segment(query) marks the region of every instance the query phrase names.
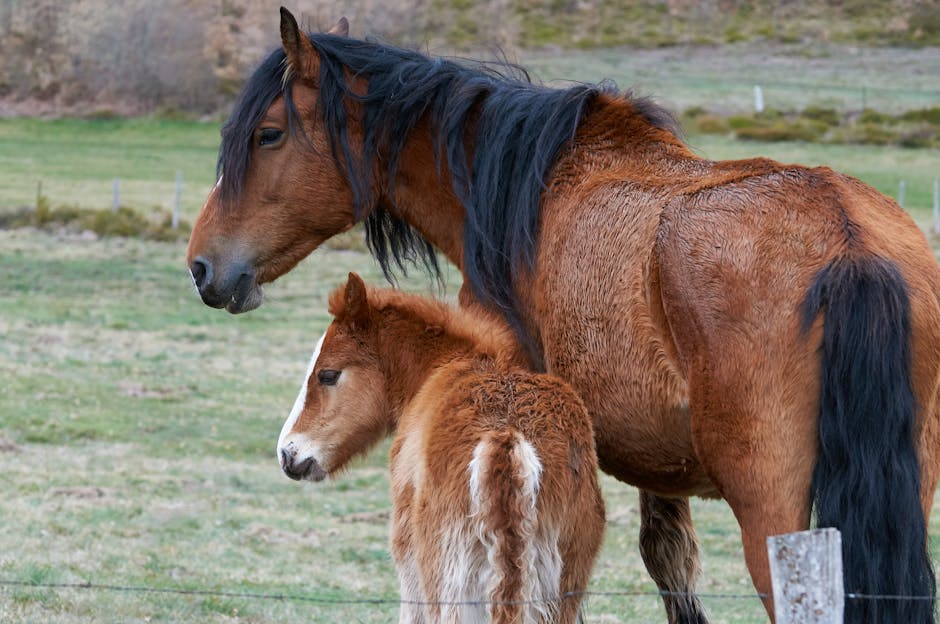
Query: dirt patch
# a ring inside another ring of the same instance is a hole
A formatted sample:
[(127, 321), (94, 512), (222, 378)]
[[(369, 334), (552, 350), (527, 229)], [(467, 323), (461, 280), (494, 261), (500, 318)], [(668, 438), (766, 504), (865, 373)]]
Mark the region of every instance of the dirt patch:
[(95, 486), (80, 486), (76, 487), (57, 487), (49, 490), (48, 494), (53, 497), (64, 497), (82, 500), (101, 499), (107, 497), (107, 492), (102, 488)]
[(22, 448), (4, 435), (0, 433), (0, 453), (17, 453), (22, 451)]
[(383, 524), (387, 523), (390, 519), (390, 510), (381, 510), (369, 512), (358, 512), (341, 516), (340, 521), (344, 523), (360, 523)]
[(156, 398), (163, 399), (176, 397), (180, 394), (172, 389), (148, 387), (141, 382), (134, 380), (122, 380), (117, 383), (118, 388), (118, 392), (120, 396), (135, 398)]
[(284, 544), (298, 544), (314, 548), (319, 547), (323, 538), (338, 535), (338, 531), (331, 529), (323, 532), (310, 529), (300, 532), (290, 532), (266, 525), (256, 523), (247, 527), (245, 533), (246, 537), (259, 540), (267, 544), (279, 545)]

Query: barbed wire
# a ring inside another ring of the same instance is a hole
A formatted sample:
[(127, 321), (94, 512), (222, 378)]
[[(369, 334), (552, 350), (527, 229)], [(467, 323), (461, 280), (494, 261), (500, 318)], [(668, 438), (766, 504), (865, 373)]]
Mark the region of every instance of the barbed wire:
[[(472, 600), (458, 601), (425, 601), (405, 600), (397, 597), (345, 598), (292, 594), (252, 592), (175, 587), (157, 587), (142, 585), (123, 585), (82, 582), (64, 583), (40, 582), (0, 579), (0, 586), (19, 587), (34, 589), (61, 589), (111, 591), (129, 593), (149, 593), (265, 600), (290, 601), (338, 605), (376, 605), (459, 606), (508, 605), (521, 605), (559, 603), (574, 597), (588, 598), (593, 597), (675, 597), (709, 599), (763, 600), (772, 596), (761, 592), (731, 594), (663, 591), (591, 590), (566, 592), (556, 597), (517, 601)], [(935, 596), (913, 596), (846, 592), (844, 598), (854, 600), (937, 601)]]

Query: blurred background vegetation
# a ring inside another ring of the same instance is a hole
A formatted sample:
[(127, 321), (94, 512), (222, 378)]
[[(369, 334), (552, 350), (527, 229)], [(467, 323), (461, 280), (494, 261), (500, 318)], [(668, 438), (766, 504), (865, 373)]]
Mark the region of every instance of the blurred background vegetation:
[[(158, 113), (164, 114), (207, 115), (225, 108), (251, 68), (276, 42), (278, 7), (284, 0), (125, 0), (115, 3), (87, 0), (62, 3), (55, 0), (0, 0), (0, 112), (8, 114), (71, 114), (107, 116)], [(523, 51), (555, 52), (625, 46), (640, 48), (757, 44), (767, 53), (782, 46), (810, 52), (825, 44), (863, 46), (940, 46), (940, 0), (756, 0), (348, 0), (342, 3), (324, 0), (310, 0), (291, 7), (311, 30), (329, 27), (343, 13), (350, 18), (355, 36), (373, 35), (394, 43), (423, 46), (436, 55), (497, 48), (513, 59)]]

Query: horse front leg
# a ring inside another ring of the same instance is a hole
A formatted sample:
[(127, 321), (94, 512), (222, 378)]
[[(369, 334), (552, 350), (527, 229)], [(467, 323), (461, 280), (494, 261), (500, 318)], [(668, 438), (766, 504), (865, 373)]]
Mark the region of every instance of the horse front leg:
[(694, 590), (700, 571), (698, 541), (692, 521), (689, 498), (664, 498), (643, 490), (639, 490), (641, 525), (639, 539), (641, 555), (648, 571), (661, 592), (670, 624), (707, 624), (707, 619), (704, 608)]

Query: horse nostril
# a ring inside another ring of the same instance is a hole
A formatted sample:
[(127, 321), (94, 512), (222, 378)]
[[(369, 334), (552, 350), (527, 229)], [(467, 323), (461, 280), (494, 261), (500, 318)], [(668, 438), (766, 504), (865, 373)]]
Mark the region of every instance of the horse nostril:
[(280, 462), (282, 469), (287, 469), (290, 465), (293, 457), (293, 453), (289, 452), (285, 447), (280, 450)]
[(190, 270), (193, 281), (197, 288), (201, 290), (205, 284), (211, 281), (212, 277), (212, 265), (208, 260), (200, 256), (194, 259), (190, 267)]

